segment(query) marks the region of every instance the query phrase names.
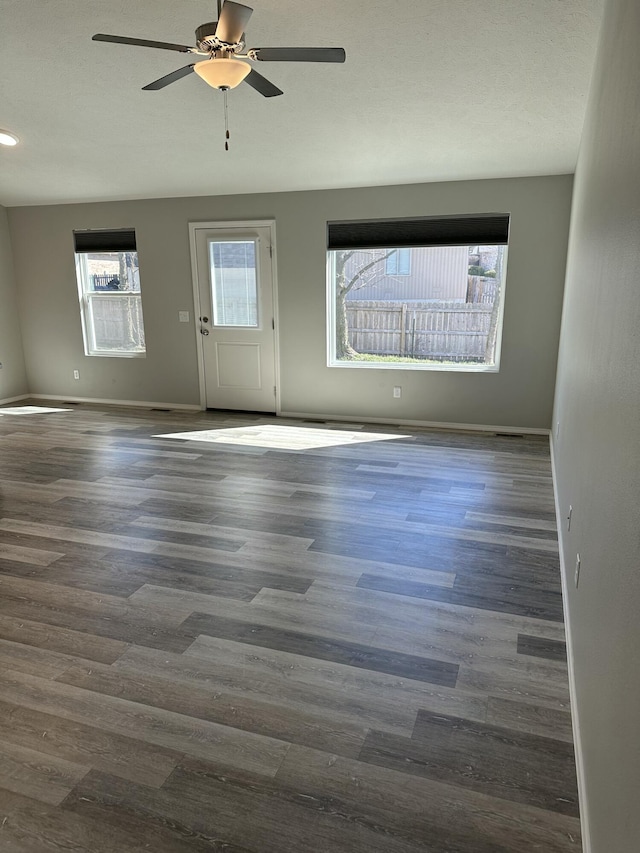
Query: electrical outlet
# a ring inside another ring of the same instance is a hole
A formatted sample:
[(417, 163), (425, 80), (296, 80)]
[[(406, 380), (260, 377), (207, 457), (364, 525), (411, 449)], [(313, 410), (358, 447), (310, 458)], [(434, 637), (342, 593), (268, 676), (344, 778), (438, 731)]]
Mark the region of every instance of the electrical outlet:
[(393, 391), (393, 397), (396, 398), (401, 398), (401, 395), (402, 391), (401, 386), (394, 386)]
[(569, 532), (571, 528), (572, 514), (572, 507), (570, 504), (567, 519), (567, 532)]
[(575, 585), (578, 589), (579, 584), (581, 565), (581, 559), (579, 554), (576, 555), (575, 578)]
[(80, 378), (80, 374), (79, 370), (75, 369), (74, 368), (73, 375), (74, 380), (79, 380)]

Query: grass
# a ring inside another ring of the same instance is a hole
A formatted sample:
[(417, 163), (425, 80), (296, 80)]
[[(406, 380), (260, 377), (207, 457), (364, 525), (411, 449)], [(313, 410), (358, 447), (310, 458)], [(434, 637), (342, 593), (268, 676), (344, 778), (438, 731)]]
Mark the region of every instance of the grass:
[(342, 360), (353, 362), (388, 363), (410, 363), (414, 364), (427, 363), (436, 363), (423, 359), (389, 355), (385, 356), (373, 354), (359, 353), (351, 358)]
[(433, 359), (417, 358), (389, 355), (385, 356), (372, 354), (358, 353), (350, 358), (342, 358), (338, 361), (349, 363), (356, 363), (360, 362), (371, 363), (419, 364), (422, 365), (435, 365), (458, 364), (462, 362), (439, 360), (441, 359)]

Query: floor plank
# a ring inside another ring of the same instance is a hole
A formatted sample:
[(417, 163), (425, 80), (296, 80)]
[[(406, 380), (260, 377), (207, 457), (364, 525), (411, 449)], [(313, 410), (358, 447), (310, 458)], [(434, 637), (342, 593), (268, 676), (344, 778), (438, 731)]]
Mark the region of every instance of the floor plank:
[(578, 813), (574, 757), (572, 746), (564, 741), (516, 732), (506, 728), (423, 711), (419, 711), (412, 738), (404, 738), (373, 730), (367, 738), (358, 759), (363, 761), (486, 793), (494, 797), (535, 806), (576, 817)]
[(554, 639), (547, 639), (519, 634), (517, 650), (519, 654), (533, 656), (553, 660), (566, 661), (566, 647), (565, 643)]
[(16, 793), (24, 794), (45, 803), (58, 805), (90, 769), (70, 761), (5, 741), (0, 740), (0, 778), (5, 788)]
[(185, 714), (165, 710), (79, 688), (73, 686), (12, 671), (0, 673), (1, 697), (13, 704), (63, 717), (88, 726), (97, 721), (100, 727), (111, 733), (122, 734), (165, 748), (201, 757), (211, 756), (222, 763), (268, 775), (274, 775), (289, 747), (285, 742), (198, 719)]

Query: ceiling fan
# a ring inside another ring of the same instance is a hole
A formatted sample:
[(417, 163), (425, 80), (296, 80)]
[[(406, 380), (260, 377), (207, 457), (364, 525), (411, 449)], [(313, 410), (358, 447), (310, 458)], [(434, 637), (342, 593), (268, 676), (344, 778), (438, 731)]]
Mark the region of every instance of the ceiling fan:
[(244, 81), (265, 97), (272, 97), (284, 94), (280, 89), (252, 68), (247, 61), (316, 62), (343, 63), (346, 57), (344, 48), (290, 48), (249, 48), (245, 54), (244, 30), (254, 10), (250, 7), (228, 0), (218, 0), (218, 21), (203, 24), (195, 30), (196, 43), (194, 47), (178, 44), (98, 33), (91, 38), (95, 41), (141, 46), (193, 54), (209, 57), (204, 60), (185, 66), (162, 77), (143, 87), (143, 90), (159, 90), (189, 74), (194, 71), (211, 86), (224, 92), (237, 86)]

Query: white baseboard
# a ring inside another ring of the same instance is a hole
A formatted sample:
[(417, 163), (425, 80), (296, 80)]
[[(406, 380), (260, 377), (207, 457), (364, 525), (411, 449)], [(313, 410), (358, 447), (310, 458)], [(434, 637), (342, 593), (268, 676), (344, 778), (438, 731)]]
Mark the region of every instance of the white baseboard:
[(575, 677), (570, 616), (568, 607), (567, 574), (564, 558), (563, 539), (565, 515), (561, 510), (559, 502), (553, 439), (550, 435), (551, 464), (558, 537), (564, 620), (565, 626), (569, 687), (575, 756), (583, 849), (583, 853), (591, 853), (592, 849), (588, 813), (587, 809), (586, 784), (582, 751), (582, 743)]
[(512, 434), (550, 435), (550, 429), (539, 428), (471, 424), (428, 421), (388, 418), (382, 418), (365, 416), (361, 417), (327, 414), (296, 412), (280, 411), (277, 415), (284, 417), (357, 423), (374, 423), (448, 430)]
[[(372, 417), (362, 417), (317, 413), (281, 411), (276, 414), (283, 417), (355, 423), (373, 423), (446, 430), (512, 434), (550, 435), (550, 430), (542, 428), (473, 424)], [(201, 405), (163, 402), (120, 400), (114, 399), (32, 393), (0, 401), (0, 405), (27, 399), (63, 402), (67, 401), (72, 402), (148, 409), (157, 408), (197, 412), (202, 410)]]
[(30, 398), (30, 394), (24, 394), (8, 398), (0, 399), (0, 406), (28, 399)]
[(138, 401), (109, 399), (60, 395), (40, 394), (34, 393), (19, 399), (27, 399), (42, 400), (62, 402), (67, 401), (81, 403), (95, 404), (148, 409), (155, 408), (190, 411), (201, 411), (200, 405), (194, 404), (183, 404), (163, 402)]

